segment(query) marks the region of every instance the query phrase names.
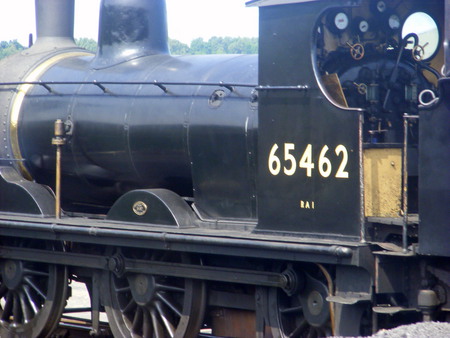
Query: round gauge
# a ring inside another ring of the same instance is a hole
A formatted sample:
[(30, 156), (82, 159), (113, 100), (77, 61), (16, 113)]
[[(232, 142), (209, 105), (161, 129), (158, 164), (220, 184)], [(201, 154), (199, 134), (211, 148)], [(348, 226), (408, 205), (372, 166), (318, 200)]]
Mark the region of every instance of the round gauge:
[(349, 24), (350, 21), (348, 16), (345, 12), (341, 11), (333, 11), (328, 15), (327, 20), (327, 26), (330, 31), (334, 33), (338, 33), (343, 31), (348, 28)]
[(369, 25), (368, 21), (364, 20), (362, 20), (361, 22), (360, 20), (358, 27), (359, 27), (359, 31), (362, 33), (366, 33), (369, 29)]
[(388, 25), (391, 30), (397, 30), (399, 29), (401, 25), (401, 21), (398, 15), (396, 14), (390, 14), (388, 18)]
[(368, 21), (365, 19), (360, 17), (355, 19), (354, 18), (352, 26), (355, 34), (364, 34), (368, 32), (370, 27), (370, 25)]
[(336, 14), (334, 20), (334, 24), (338, 30), (342, 31), (346, 29), (348, 27), (349, 23), (349, 19), (347, 14), (343, 12), (340, 12)]
[(384, 1), (377, 1), (376, 4), (376, 10), (380, 13), (384, 13), (386, 11), (387, 7), (386, 2)]

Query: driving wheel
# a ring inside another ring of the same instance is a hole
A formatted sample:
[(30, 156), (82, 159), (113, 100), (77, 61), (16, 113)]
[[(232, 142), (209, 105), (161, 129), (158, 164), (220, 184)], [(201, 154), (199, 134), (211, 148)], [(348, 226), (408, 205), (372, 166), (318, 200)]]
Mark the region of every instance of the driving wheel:
[[(163, 276), (140, 273), (127, 273), (122, 276), (109, 272), (104, 277), (106, 286), (103, 298), (106, 311), (111, 329), (115, 337), (197, 337), (203, 320), (206, 296), (205, 286), (203, 282), (185, 278)], [(186, 263), (190, 260), (186, 254), (163, 253), (161, 254), (152, 254), (151, 259), (171, 263)], [(141, 255), (140, 259), (146, 259)]]
[[(0, 261), (0, 337), (48, 337), (58, 324), (66, 303), (68, 278), (66, 267), (47, 264), (8, 259)], [(39, 248), (44, 245), (48, 248), (47, 244), (27, 241), (20, 243), (19, 247), (28, 247)]]
[[(269, 322), (274, 337), (324, 337), (332, 335), (329, 306), (329, 304), (326, 300), (328, 292), (327, 287), (320, 281), (312, 277), (307, 272), (301, 272), (301, 275), (297, 272), (295, 275), (299, 276), (296, 288), (291, 292), (278, 288), (274, 288), (270, 289), (268, 303)], [(294, 272), (290, 273), (294, 276)]]

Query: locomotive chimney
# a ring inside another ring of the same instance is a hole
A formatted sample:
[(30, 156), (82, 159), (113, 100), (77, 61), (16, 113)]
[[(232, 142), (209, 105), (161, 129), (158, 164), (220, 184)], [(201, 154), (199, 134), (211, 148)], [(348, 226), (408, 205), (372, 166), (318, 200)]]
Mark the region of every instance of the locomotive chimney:
[(130, 60), (141, 56), (159, 54), (168, 54), (168, 38), (166, 14), (166, 5), (165, 0), (102, 0), (100, 11), (99, 43), (96, 57), (93, 62), (94, 68), (101, 68), (110, 66)]
[(36, 23), (37, 39), (35, 45), (46, 48), (60, 48), (73, 47), (75, 46), (74, 37), (74, 0), (35, 0), (36, 16)]

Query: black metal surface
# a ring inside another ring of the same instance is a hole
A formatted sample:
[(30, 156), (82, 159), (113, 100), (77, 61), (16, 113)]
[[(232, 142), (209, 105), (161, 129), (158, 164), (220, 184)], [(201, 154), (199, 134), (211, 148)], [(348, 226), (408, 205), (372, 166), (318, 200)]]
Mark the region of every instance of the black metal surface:
[[(30, 170), (39, 182), (52, 186), (54, 154), (47, 140), (50, 130), (46, 125), (56, 118), (72, 121), (73, 130), (63, 151), (63, 208), (70, 210), (82, 210), (85, 205), (101, 206), (105, 211), (122, 193), (141, 187), (170, 189), (182, 196), (194, 196), (199, 210), (208, 216), (255, 218), (254, 184), (252, 160), (256, 125), (256, 113), (251, 104), (251, 83), (256, 83), (256, 56), (235, 56), (175, 57), (159, 55), (145, 58), (90, 73), (90, 58), (72, 59), (53, 67), (39, 80), (52, 89), (53, 95), (45, 88), (35, 86), (25, 100), (20, 128), (20, 142)], [(229, 91), (218, 108), (210, 107), (208, 101), (216, 86)], [(225, 88), (235, 88), (232, 92)]]
[[(210, 232), (206, 234), (200, 230), (196, 233), (188, 229), (183, 232), (177, 231), (170, 231), (170, 228), (157, 228), (135, 229), (135, 226), (123, 226), (117, 225), (114, 229), (114, 224), (102, 226), (98, 223), (94, 226), (92, 221), (82, 222), (85, 224), (71, 222), (67, 224), (38, 223), (31, 220), (23, 221), (0, 220), (0, 226), (4, 235), (19, 236), (35, 238), (78, 242), (82, 243), (153, 249), (221, 255), (237, 257), (249, 257), (273, 259), (284, 259), (301, 261), (329, 263), (338, 263), (347, 264), (351, 262), (358, 265), (364, 265), (363, 257), (364, 253), (348, 243), (341, 245), (326, 242), (319, 244), (309, 244), (293, 239), (274, 238), (270, 236), (263, 239), (248, 234), (236, 233), (236, 237), (229, 233)], [(361, 249), (367, 248), (361, 245)]]
[(0, 193), (0, 210), (3, 212), (30, 214), (42, 217), (50, 217), (55, 215), (55, 209), (54, 207), (55, 201), (54, 197), (48, 189), (38, 184), (25, 180), (13, 167), (0, 167), (0, 191), (4, 193)]
[[(306, 237), (310, 234), (320, 234), (326, 236), (342, 236), (359, 240), (361, 236), (361, 209), (360, 182), (361, 178), (359, 133), (360, 125), (360, 111), (341, 109), (332, 104), (319, 89), (314, 68), (312, 55), (314, 51), (311, 38), (316, 22), (316, 14), (332, 4), (330, 2), (309, 2), (307, 3), (260, 8), (260, 48), (259, 83), (265, 90), (260, 92), (258, 142), (258, 229), (282, 231), (302, 232)], [(306, 165), (310, 165), (310, 170), (299, 167), (299, 163), (309, 148), (311, 157), (305, 157)], [(345, 163), (346, 178), (337, 177), (338, 168)], [(343, 145), (348, 156), (348, 162), (343, 161), (343, 155), (336, 152)], [(321, 165), (324, 171), (332, 168), (330, 173), (323, 175), (319, 172)], [(330, 161), (327, 165), (321, 162), (325, 157)], [(277, 157), (279, 161), (279, 170), (272, 170), (277, 168)], [(302, 88), (309, 88), (306, 92)]]
[(450, 79), (443, 79), (439, 81), (440, 89), (440, 99), (431, 110), (424, 110), (420, 112), (419, 136), (421, 140), (419, 146), (419, 210), (420, 214), (419, 233), (419, 253), (427, 255), (450, 256), (450, 249), (448, 242), (450, 215), (450, 135), (449, 131), (450, 121), (450, 105), (447, 99), (450, 94)]

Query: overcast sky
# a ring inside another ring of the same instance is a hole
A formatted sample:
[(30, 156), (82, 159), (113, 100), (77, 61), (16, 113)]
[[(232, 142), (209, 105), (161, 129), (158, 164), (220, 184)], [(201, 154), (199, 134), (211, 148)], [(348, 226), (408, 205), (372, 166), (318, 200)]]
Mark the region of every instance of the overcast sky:
[[(195, 38), (201, 37), (206, 40), (213, 36), (252, 37), (258, 37), (258, 9), (251, 7), (247, 8), (245, 4), (247, 0), (166, 0), (169, 26), (169, 36), (173, 38), (188, 44)], [(8, 41), (16, 39), (25, 47), (28, 43), (28, 33), (35, 33), (34, 0), (0, 0), (0, 41)], [(75, 38), (86, 37), (97, 40), (98, 32), (98, 16), (100, 0), (75, 0)]]

